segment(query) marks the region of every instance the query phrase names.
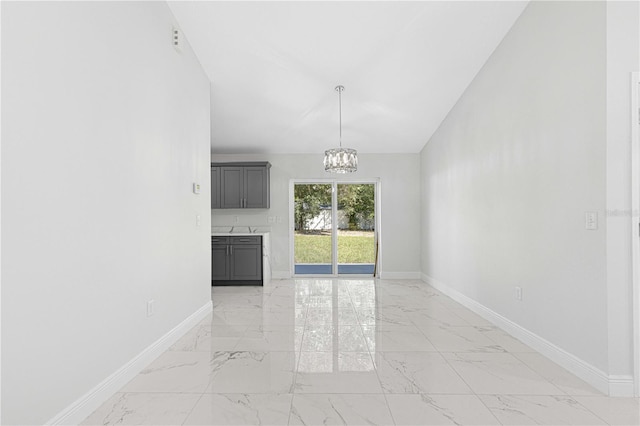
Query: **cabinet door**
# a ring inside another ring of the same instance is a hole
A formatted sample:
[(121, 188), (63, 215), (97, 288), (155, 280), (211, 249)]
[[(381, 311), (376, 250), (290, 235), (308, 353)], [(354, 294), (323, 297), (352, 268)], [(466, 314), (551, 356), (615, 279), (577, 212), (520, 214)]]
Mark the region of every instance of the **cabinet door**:
[(249, 208), (269, 208), (269, 175), (266, 167), (244, 167), (244, 183), (243, 187), (244, 191), (244, 207)]
[(235, 244), (231, 246), (232, 250), (232, 254), (230, 257), (230, 272), (232, 280), (262, 280), (262, 254), (261, 245), (245, 245)]
[(219, 280), (230, 280), (229, 262), (229, 258), (228, 254), (230, 250), (228, 248), (228, 244), (212, 244), (212, 281)]
[(243, 192), (243, 167), (220, 167), (221, 181), (220, 208), (242, 208)]
[(211, 167), (211, 209), (219, 209), (221, 200), (220, 199), (220, 167)]

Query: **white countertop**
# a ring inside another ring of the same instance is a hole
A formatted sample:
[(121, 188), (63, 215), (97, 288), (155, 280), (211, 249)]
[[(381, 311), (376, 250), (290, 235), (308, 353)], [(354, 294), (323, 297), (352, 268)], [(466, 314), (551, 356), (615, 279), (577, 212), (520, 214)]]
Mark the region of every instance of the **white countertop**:
[(244, 232), (216, 232), (212, 231), (211, 236), (263, 236), (269, 234), (269, 232), (256, 232), (252, 233)]
[(211, 231), (211, 236), (261, 236), (268, 235), (270, 231), (270, 227), (266, 226), (212, 226)]

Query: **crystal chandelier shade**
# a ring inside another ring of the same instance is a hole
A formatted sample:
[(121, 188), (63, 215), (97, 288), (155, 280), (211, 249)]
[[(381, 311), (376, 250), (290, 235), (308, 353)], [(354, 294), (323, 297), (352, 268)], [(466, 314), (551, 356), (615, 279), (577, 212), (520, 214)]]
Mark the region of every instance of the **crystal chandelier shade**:
[(340, 147), (326, 150), (324, 160), (325, 171), (327, 172), (344, 174), (345, 173), (351, 173), (357, 171), (358, 162), (356, 150), (348, 148), (342, 148), (342, 128), (341, 105), (341, 94), (344, 89), (344, 87), (340, 85), (335, 88), (339, 95), (340, 121)]
[(325, 151), (324, 165), (327, 172), (340, 173), (349, 173), (357, 171), (358, 162), (356, 150), (348, 148), (334, 148)]

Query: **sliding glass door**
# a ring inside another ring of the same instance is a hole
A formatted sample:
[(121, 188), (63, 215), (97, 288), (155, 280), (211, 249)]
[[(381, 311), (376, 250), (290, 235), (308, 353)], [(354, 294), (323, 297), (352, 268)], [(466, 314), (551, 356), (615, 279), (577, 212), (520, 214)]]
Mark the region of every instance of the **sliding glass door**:
[(377, 257), (376, 218), (376, 183), (351, 183), (333, 181), (313, 183), (293, 183), (293, 201), (294, 233), (293, 237), (294, 255), (294, 275), (374, 275)]
[(338, 274), (362, 274), (373, 275), (376, 249), (375, 230), (375, 184), (367, 183), (363, 184), (337, 183), (337, 244)]
[(316, 275), (333, 274), (333, 243), (332, 220), (332, 184), (314, 183), (302, 183), (294, 185), (294, 273)]

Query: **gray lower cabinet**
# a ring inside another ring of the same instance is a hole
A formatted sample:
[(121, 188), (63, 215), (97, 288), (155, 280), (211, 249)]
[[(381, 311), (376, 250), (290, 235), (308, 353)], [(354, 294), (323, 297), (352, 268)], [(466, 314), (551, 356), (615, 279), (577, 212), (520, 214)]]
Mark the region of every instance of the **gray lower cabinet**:
[(263, 267), (262, 262), (262, 236), (233, 236), (231, 237), (212, 237), (212, 285), (262, 285), (263, 281), (262, 272)]
[(229, 280), (230, 275), (229, 270), (228, 258), (229, 252), (228, 241), (229, 237), (212, 237), (212, 281)]

